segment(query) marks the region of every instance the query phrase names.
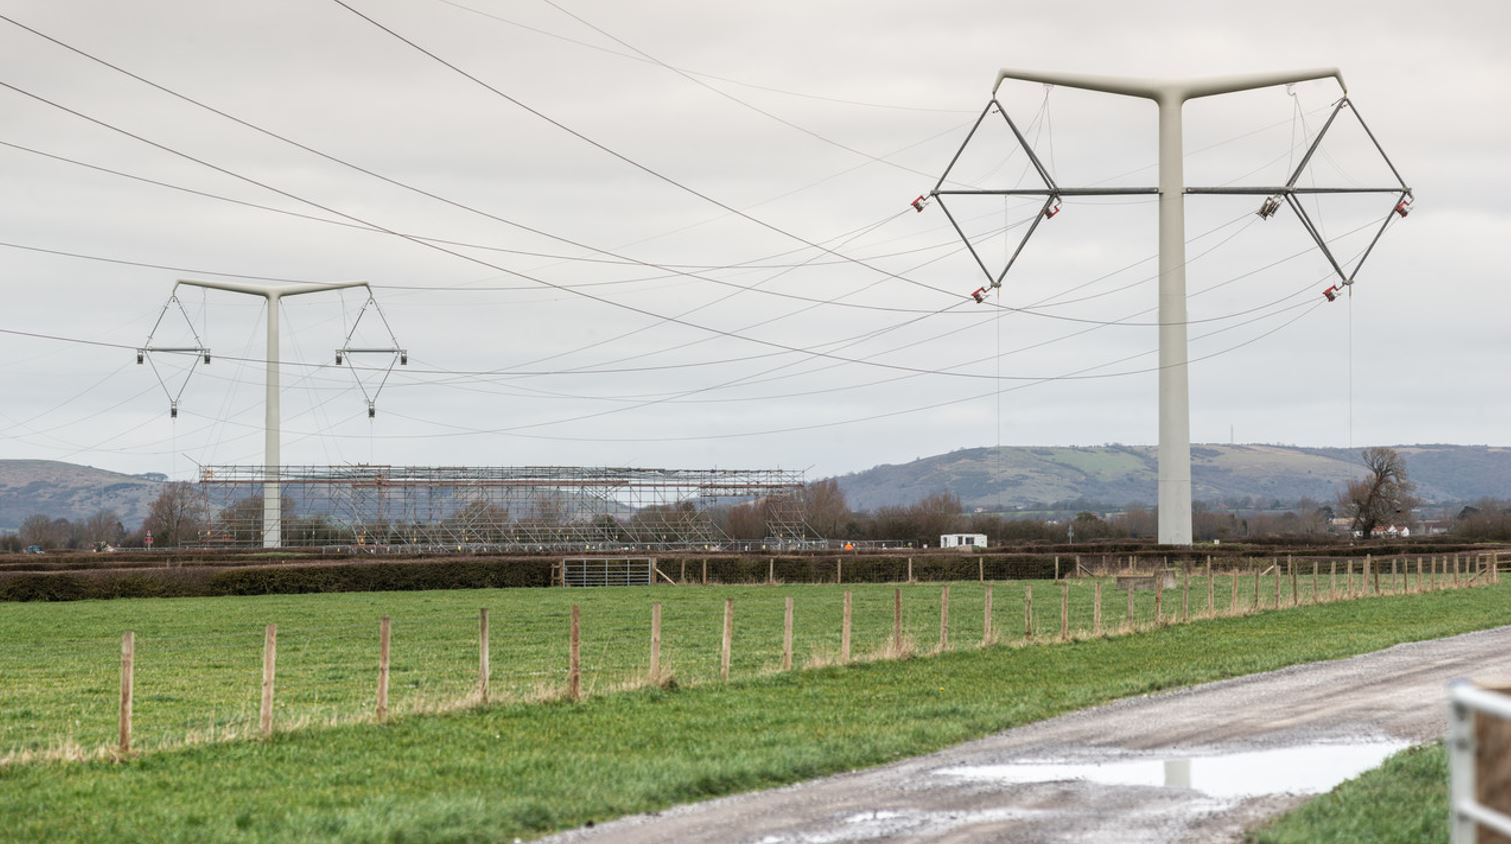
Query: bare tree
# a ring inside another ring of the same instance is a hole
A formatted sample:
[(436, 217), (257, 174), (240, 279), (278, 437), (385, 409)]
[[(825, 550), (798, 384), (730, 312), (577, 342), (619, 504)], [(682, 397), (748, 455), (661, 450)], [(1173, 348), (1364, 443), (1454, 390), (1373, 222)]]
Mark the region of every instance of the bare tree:
[(767, 521), (761, 507), (749, 503), (735, 505), (724, 514), (724, 524), (722, 528), (730, 538), (738, 540), (757, 541), (766, 537), (768, 533)]
[(836, 480), (828, 479), (809, 483), (803, 489), (801, 497), (804, 521), (821, 537), (836, 537), (849, 518), (850, 512), (845, 496)]
[(67, 530), (60, 531), (57, 522), (44, 514), (34, 514), (27, 517), (20, 526), (18, 533), (22, 546), (36, 545), (43, 548), (57, 548), (67, 545), (68, 535)]
[(1418, 502), (1412, 495), (1413, 485), (1408, 479), (1403, 458), (1393, 449), (1382, 447), (1371, 447), (1362, 451), (1362, 459), (1368, 473), (1364, 478), (1348, 482), (1337, 498), (1343, 513), (1352, 520), (1353, 529), (1361, 538), (1369, 539), (1380, 524), (1406, 520)]
[(962, 509), (960, 499), (952, 492), (941, 492), (921, 500), (910, 509), (914, 511), (921, 544), (938, 544), (942, 534), (951, 533), (957, 531)]
[(91, 515), (82, 525), (83, 539), (87, 545), (93, 547), (102, 544), (119, 545), (124, 537), (125, 530), (116, 511), (103, 508)]
[(197, 536), (207, 522), (204, 502), (190, 483), (181, 481), (164, 484), (160, 494), (149, 507), (149, 513), (143, 524), (143, 529), (152, 533), (156, 544), (162, 547), (175, 547)]

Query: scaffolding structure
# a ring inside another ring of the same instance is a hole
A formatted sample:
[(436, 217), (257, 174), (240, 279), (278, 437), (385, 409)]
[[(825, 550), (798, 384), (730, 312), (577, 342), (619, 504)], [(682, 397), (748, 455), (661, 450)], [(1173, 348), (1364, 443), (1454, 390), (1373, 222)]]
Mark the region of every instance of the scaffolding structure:
[[(679, 469), (548, 466), (532, 467), (462, 467), (356, 465), (274, 467), (282, 492), (280, 544), (284, 546), (354, 546), (386, 550), (592, 551), (719, 548), (736, 542), (717, 524), (721, 510), (743, 504), (752, 507), (766, 527), (762, 545), (775, 549), (801, 548), (823, 541), (803, 522), (803, 472), (774, 469)], [(267, 541), (262, 494), (269, 473), (264, 466), (201, 466), (196, 492), (200, 546), (263, 547)]]

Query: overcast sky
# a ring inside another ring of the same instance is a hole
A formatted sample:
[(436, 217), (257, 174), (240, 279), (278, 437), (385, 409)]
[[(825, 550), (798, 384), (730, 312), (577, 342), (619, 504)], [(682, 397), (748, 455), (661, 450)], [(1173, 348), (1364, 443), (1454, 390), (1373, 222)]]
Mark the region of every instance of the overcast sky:
[[(807, 468), (813, 478), (970, 446), (1155, 442), (1157, 432), (1154, 197), (1071, 200), (1033, 235), (992, 306), (963, 299), (985, 279), (936, 204), (916, 214), (907, 203), (932, 188), (990, 95), (998, 67), (1177, 77), (1339, 66), (1355, 105), (1418, 197), (1410, 217), (1389, 227), (1348, 297), (1327, 304), (1328, 267), (1290, 211), (1259, 221), (1259, 197), (1188, 197), (1192, 439), (1331, 446), (1418, 442), (1506, 443), (1511, 177), (1510, 5), (1503, 2), (1217, 3), (612, 3), (577, 0), (350, 0), (355, 8), (496, 90), (490, 90), (332, 2), (145, 2), (0, 2), (5, 16), (153, 82), (354, 166), (343, 166), (164, 93), (0, 20), (0, 151), (0, 328), (106, 343), (118, 348), (0, 334), (0, 454), (191, 477), (195, 464), (261, 463), (263, 305), (258, 298), (182, 289), (152, 343), (194, 346), (188, 322), (216, 358), (185, 375), (184, 356), (153, 355), (167, 386), (133, 359), (180, 277), (368, 281), (408, 359), (366, 409), (387, 358), (358, 356), (359, 371), (332, 364), (365, 300), (360, 293), (312, 295), (283, 302), (285, 463), (717, 465)], [(1155, 184), (1155, 108), (1145, 101), (1010, 82), (1000, 100), (1062, 186)], [(1185, 112), (1188, 184), (1279, 184), (1341, 94), (1331, 80), (1190, 103)], [(1345, 115), (1301, 180), (1317, 186), (1389, 186), (1389, 171)], [(956, 184), (998, 189), (1033, 183), (1023, 153), (993, 119), (949, 174)], [(1036, 208), (993, 196), (953, 206), (985, 262), (999, 266)], [(1323, 199), (1309, 206), (1342, 259), (1364, 248), (1393, 197)], [(368, 312), (351, 345), (388, 347), (394, 342)], [(624, 158), (552, 125), (527, 106)], [(109, 263), (36, 249), (165, 267)]]

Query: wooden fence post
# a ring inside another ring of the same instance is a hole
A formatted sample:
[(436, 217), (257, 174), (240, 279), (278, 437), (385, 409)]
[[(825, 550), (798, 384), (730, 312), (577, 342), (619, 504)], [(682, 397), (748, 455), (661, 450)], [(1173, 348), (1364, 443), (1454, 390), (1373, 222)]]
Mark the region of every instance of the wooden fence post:
[(680, 560), (680, 565), (678, 582), (682, 584), (686, 584), (686, 559)]
[(1061, 581), (1060, 592), (1061, 590), (1060, 613), (1060, 637), (1061, 641), (1068, 641), (1070, 636), (1069, 631), (1069, 607), (1068, 609), (1069, 584), (1065, 581)]
[(1460, 569), (1461, 571), (1460, 555), (1456, 554), (1453, 557), (1453, 584), (1455, 588), (1461, 587)]
[(578, 701), (581, 697), (580, 631), (580, 606), (574, 603), (570, 609), (569, 652), (568, 697), (570, 701)]
[[(1372, 555), (1366, 554), (1362, 576), (1361, 587), (1361, 591), (1367, 594), (1370, 590), (1372, 576), (1377, 574), (1373, 565), (1372, 559)], [(1373, 579), (1375, 587), (1374, 591), (1378, 595), (1378, 579), (1376, 575)]]
[(1126, 609), (1125, 625), (1128, 631), (1134, 630), (1135, 622), (1135, 612), (1134, 587), (1132, 581), (1129, 581), (1126, 591)]
[(268, 624), (265, 628), (261, 698), (259, 717), (259, 728), (260, 734), (264, 739), (271, 735), (276, 665), (276, 647), (277, 629), (276, 624)]
[(1102, 581), (1097, 578), (1094, 582), (1093, 623), (1093, 636), (1100, 637), (1102, 633)]
[(1256, 565), (1254, 571), (1253, 609), (1257, 611), (1261, 605), (1261, 578), (1262, 572), (1260, 567)]
[(1280, 568), (1278, 557), (1273, 560), (1272, 568), (1275, 574), (1274, 605), (1277, 610), (1282, 607), (1282, 592), (1283, 574)]
[(724, 610), (723, 627), (721, 649), (721, 680), (725, 682), (729, 680), (731, 658), (733, 611), (733, 598), (726, 598)]
[(907, 583), (914, 583), (913, 564), (913, 557), (907, 557)]
[(706, 586), (708, 583), (708, 562), (707, 558), (703, 558), (701, 562), (701, 583)]
[(769, 558), (768, 567), (768, 585), (775, 584), (774, 575), (774, 557)]
[(1312, 564), (1312, 593), (1310, 603), (1315, 604), (1319, 603), (1320, 599), (1320, 583), (1319, 566), (1318, 562), (1314, 560)]
[(662, 609), (662, 604), (657, 602), (652, 604), (651, 611), (651, 628), (649, 678), (652, 683), (659, 685), (661, 677), (660, 659), (661, 655)]
[(852, 593), (847, 590), (843, 595), (842, 627), (841, 636), (841, 662), (847, 664), (851, 661), (852, 606)]
[(1391, 569), (1390, 586), (1389, 591), (1394, 592), (1399, 592), (1404, 593), (1404, 588), (1398, 588), (1399, 569), (1400, 557), (1392, 557), (1391, 564)]
[(1330, 585), (1329, 600), (1333, 601), (1337, 599), (1337, 563), (1335, 559), (1330, 561)]
[(1295, 566), (1294, 559), (1288, 555), (1287, 566), (1289, 571), (1291, 583), (1291, 604), (1294, 608), (1299, 605), (1299, 588), (1297, 572)]
[[(894, 656), (901, 657), (903, 643), (902, 630), (902, 594), (900, 588), (895, 588), (894, 593), (893, 634), (893, 642)], [(911, 569), (911, 557), (910, 562)]]
[(386, 720), (388, 713), (388, 697), (389, 685), (391, 620), (387, 615), (380, 619), (380, 660), (376, 707), (376, 718), (380, 723)]
[(788, 595), (785, 600), (782, 670), (787, 671), (792, 670), (793, 654), (793, 632), (794, 610), (794, 598)]
[(836, 558), (835, 564), (836, 566), (836, 584), (842, 584), (843, 580), (842, 575), (842, 567), (843, 557)]
[(984, 583), (984, 557), (978, 556), (978, 582)]
[(1061, 580), (1060, 562), (1060, 558), (1057, 556), (1054, 557), (1054, 577), (1056, 581)]
[(119, 752), (123, 757), (131, 752), (134, 685), (134, 631), (128, 631), (123, 634), (121, 649), (121, 666), (119, 712)]
[(480, 608), (479, 619), (479, 698), (482, 703), (487, 703), (489, 698), (491, 674), (490, 645), (489, 613), (487, 608)]
[(992, 584), (987, 584), (984, 589), (983, 629), (982, 646), (991, 645), (993, 638), (993, 589)]
[(1416, 561), (1416, 579), (1414, 591), (1419, 594), (1423, 591), (1423, 560), (1420, 555)]
[(1238, 570), (1234, 567), (1230, 576), (1230, 603), (1228, 609), (1228, 615), (1235, 615), (1239, 610), (1239, 580), (1240, 578)]
[(949, 587), (947, 583), (942, 587), (940, 599), (940, 616), (939, 647), (940, 652), (948, 650), (949, 626)]
[(1032, 583), (1030, 582), (1025, 584), (1025, 639), (1032, 640), (1034, 631), (1033, 614), (1033, 596)]

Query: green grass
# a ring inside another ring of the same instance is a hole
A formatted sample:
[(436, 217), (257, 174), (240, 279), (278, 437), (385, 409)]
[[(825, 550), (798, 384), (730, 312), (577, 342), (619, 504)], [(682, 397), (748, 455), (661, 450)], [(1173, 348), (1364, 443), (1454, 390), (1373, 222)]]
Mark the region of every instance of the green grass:
[[(281, 734), (270, 741), (243, 741), (147, 754), (126, 762), (36, 763), (0, 767), (0, 831), (18, 840), (505, 840), (683, 802), (887, 762), (1110, 699), (1378, 649), (1399, 642), (1431, 638), (1507, 623), (1507, 586), (1408, 597), (1345, 602), (1163, 628), (1146, 634), (1042, 647), (965, 648), (938, 657), (763, 675), (773, 650), (754, 634), (780, 627), (780, 600), (788, 590), (798, 595), (799, 619), (815, 624), (809, 643), (821, 647), (838, 624), (837, 590), (817, 588), (683, 589), (658, 593), (670, 608), (677, 599), (713, 647), (709, 658), (684, 655), (683, 669), (717, 663), (718, 607), (724, 594), (736, 595), (737, 647), (743, 618), (750, 655), (738, 664), (743, 681), (671, 690), (645, 689), (566, 703), (509, 704), (444, 714)], [(262, 609), (304, 606), (311, 616), (348, 614), (367, 625), (380, 607), (410, 621), (396, 624), (396, 649), (417, 647), (427, 606), (436, 625), (487, 598), (492, 605), (516, 607), (515, 625), (544, 631), (543, 652), (561, 654), (562, 603), (579, 599), (602, 636), (585, 652), (627, 650), (643, 637), (643, 603), (653, 596), (639, 591), (533, 592), (521, 593), (342, 595), (245, 601)], [(111, 602), (140, 629), (200, 612), (227, 624), (243, 602)], [(891, 590), (856, 587), (858, 642), (885, 638)], [(937, 587), (909, 590), (914, 635), (937, 623)], [(447, 650), (437, 635), (433, 658), (411, 657), (410, 677), (440, 671)], [(951, 599), (963, 622), (955, 635), (970, 640), (969, 589), (957, 583)], [(637, 606), (616, 634), (607, 623), (621, 603)], [(100, 613), (106, 605), (53, 607), (64, 630), (71, 610)], [(763, 611), (778, 618), (774, 623), (756, 624)], [(359, 672), (370, 680), (372, 659)], [(97, 684), (113, 685), (109, 671)]]
[(1447, 761), (1444, 746), (1436, 744), (1406, 750), (1391, 757), (1380, 767), (1344, 783), (1248, 835), (1251, 844), (1312, 844), (1316, 842), (1373, 842), (1377, 844), (1429, 844), (1448, 841)]
[[(380, 616), (393, 617), (390, 707), (397, 714), (431, 711), (468, 699), (477, 684), (477, 609), (490, 609), (493, 697), (504, 701), (534, 699), (560, 691), (566, 679), (569, 604), (582, 605), (583, 688), (589, 695), (639, 683), (648, 669), (650, 604), (663, 603), (663, 666), (683, 687), (718, 680), (723, 599), (735, 599), (732, 679), (768, 674), (780, 666), (784, 597), (795, 596), (795, 664), (833, 662), (839, 653), (842, 592), (854, 594), (853, 655), (863, 659), (891, 641), (893, 584), (852, 585), (660, 587), (634, 589), (476, 590), (100, 601), (0, 605), (0, 759), (18, 754), (80, 755), (95, 752), (115, 742), (121, 632), (135, 631), (136, 654), (135, 748), (148, 750), (243, 734), (256, 728), (264, 624), (279, 625), (276, 721), (280, 726), (327, 725), (368, 717), (374, 706)], [(903, 586), (905, 639), (920, 653), (938, 647), (941, 584)], [(984, 586), (970, 582), (950, 584), (950, 645), (956, 649), (975, 647), (983, 636)], [(1025, 582), (993, 583), (993, 631), (1003, 642), (1025, 639)], [(1033, 585), (1035, 638), (1059, 636), (1059, 586), (1041, 580)], [(1071, 629), (1083, 633), (1093, 628), (1093, 580), (1069, 580)], [(1126, 621), (1126, 595), (1104, 580), (1104, 629), (1113, 633)], [(1215, 578), (1215, 607), (1227, 612), (1232, 598), (1231, 577)], [(1136, 592), (1135, 622), (1152, 620), (1154, 595)], [(1206, 609), (1206, 580), (1192, 578), (1191, 612)], [(1239, 576), (1239, 610), (1253, 606), (1254, 577)], [(1179, 615), (1181, 592), (1166, 590), (1163, 615)], [(1274, 606), (1275, 577), (1259, 584), (1262, 604)], [(1302, 602), (1310, 600), (1311, 578), (1297, 579)], [(1282, 605), (1290, 605), (1290, 579), (1281, 578)], [(1331, 588), (1325, 572), (1318, 581), (1324, 595)]]

